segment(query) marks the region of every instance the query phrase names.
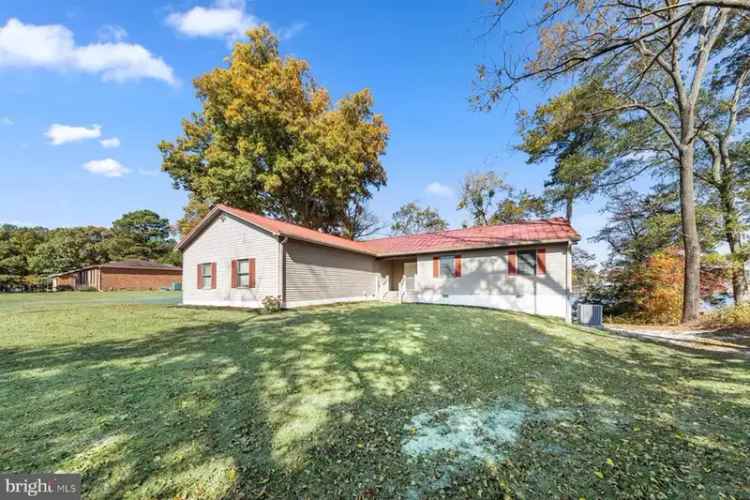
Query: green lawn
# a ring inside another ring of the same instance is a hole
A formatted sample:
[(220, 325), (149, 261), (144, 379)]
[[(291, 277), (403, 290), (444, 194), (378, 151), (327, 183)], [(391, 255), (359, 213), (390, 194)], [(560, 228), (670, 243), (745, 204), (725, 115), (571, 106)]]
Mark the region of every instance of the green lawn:
[(131, 304), (168, 304), (175, 305), (181, 303), (181, 292), (165, 291), (125, 291), (101, 293), (93, 292), (86, 292), (35, 293), (35, 294), (20, 293), (0, 294), (0, 313), (4, 312), (11, 313), (28, 308), (38, 309), (42, 306), (51, 305), (74, 305)]
[(82, 473), (85, 497), (263, 498), (476, 497), (553, 497), (750, 498), (750, 364), (744, 360), (720, 359), (572, 327), (555, 320), (487, 310), (421, 305), (358, 304), (261, 315), (244, 311), (196, 309), (160, 304), (111, 304), (117, 294), (0, 295), (0, 423), (0, 471), (76, 471)]

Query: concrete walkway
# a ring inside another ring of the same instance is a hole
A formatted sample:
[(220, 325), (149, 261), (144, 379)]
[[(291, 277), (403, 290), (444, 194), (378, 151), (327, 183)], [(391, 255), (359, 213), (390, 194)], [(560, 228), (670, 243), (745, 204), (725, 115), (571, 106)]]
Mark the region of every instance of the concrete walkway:
[(683, 329), (679, 327), (655, 327), (648, 325), (635, 325), (605, 324), (604, 328), (609, 332), (626, 337), (648, 341), (696, 351), (702, 351), (719, 355), (730, 355), (750, 359), (750, 331), (726, 331), (709, 329), (697, 330)]

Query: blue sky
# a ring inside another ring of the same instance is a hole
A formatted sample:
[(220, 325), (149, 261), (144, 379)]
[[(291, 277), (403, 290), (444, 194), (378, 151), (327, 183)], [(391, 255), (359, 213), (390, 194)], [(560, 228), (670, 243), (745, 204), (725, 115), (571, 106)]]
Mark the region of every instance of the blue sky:
[[(540, 193), (549, 166), (526, 165), (524, 154), (512, 150), (518, 139), (514, 114), (522, 108), (530, 109), (553, 93), (531, 85), (490, 113), (473, 112), (468, 104), (476, 64), (500, 57), (499, 38), (482, 37), (490, 1), (398, 2), (215, 1), (211, 0), (166, 2), (28, 1), (3, 0), (0, 11), (0, 222), (41, 225), (51, 227), (91, 224), (106, 225), (126, 211), (149, 207), (174, 221), (179, 217), (187, 196), (173, 189), (168, 176), (160, 172), (159, 140), (178, 137), (181, 119), (199, 108), (190, 80), (222, 63), (232, 43), (249, 24), (267, 22), (281, 37), (282, 52), (307, 59), (318, 82), (328, 88), (334, 99), (367, 86), (375, 95), (376, 111), (383, 114), (392, 132), (384, 162), (389, 178), (388, 185), (376, 194), (370, 205), (384, 221), (404, 203), (414, 200), (437, 208), (453, 226), (460, 226), (467, 214), (456, 211), (456, 191), (466, 171), (495, 169), (516, 186)], [(594, 234), (604, 221), (598, 201), (577, 206), (573, 223), (585, 238)], [(514, 51), (532, 50), (533, 39), (515, 41)], [(506, 27), (523, 24), (526, 13), (519, 11)], [(584, 246), (604, 256), (604, 248), (583, 242)]]

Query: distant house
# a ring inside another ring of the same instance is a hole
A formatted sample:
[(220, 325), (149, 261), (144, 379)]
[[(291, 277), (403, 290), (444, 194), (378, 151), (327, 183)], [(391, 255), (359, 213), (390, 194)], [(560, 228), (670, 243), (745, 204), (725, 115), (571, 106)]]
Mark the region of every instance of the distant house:
[(50, 276), (53, 289), (70, 288), (74, 289), (93, 288), (100, 291), (121, 290), (156, 290), (171, 286), (182, 281), (182, 269), (176, 266), (143, 260), (124, 260), (111, 262), (104, 264), (87, 266), (82, 268)]
[(381, 300), (481, 306), (570, 318), (569, 299), (572, 279), (571, 246), (581, 238), (566, 220), (558, 218), (361, 241), (348, 240), (224, 205), (216, 205), (206, 216), (178, 245), (183, 253), (183, 304), (257, 308), (265, 296), (280, 297), (284, 308), (363, 300)]

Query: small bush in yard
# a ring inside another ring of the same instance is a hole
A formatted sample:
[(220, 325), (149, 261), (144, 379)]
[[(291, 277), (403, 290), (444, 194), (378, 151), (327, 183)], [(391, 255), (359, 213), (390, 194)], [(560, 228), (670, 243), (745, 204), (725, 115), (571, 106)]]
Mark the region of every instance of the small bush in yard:
[(265, 312), (272, 313), (277, 312), (281, 310), (281, 297), (277, 296), (265, 296), (262, 300), (262, 304)]
[(641, 285), (636, 293), (637, 315), (642, 322), (675, 324), (679, 322), (682, 308), (683, 259), (676, 251), (669, 249), (657, 253), (648, 258), (637, 274), (637, 282)]
[(750, 304), (739, 304), (741, 305), (722, 308), (716, 311), (706, 315), (703, 321), (707, 326), (717, 327), (738, 326), (750, 326)]
[[(652, 254), (642, 263), (636, 266), (626, 280), (633, 295), (633, 309), (620, 315), (615, 321), (640, 323), (665, 324), (678, 324), (681, 318), (683, 298), (684, 262), (682, 250), (676, 247), (670, 247)], [(726, 266), (717, 258), (706, 258), (701, 268), (701, 298), (710, 299), (720, 293), (725, 293), (727, 285)]]

